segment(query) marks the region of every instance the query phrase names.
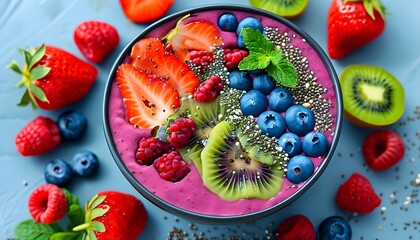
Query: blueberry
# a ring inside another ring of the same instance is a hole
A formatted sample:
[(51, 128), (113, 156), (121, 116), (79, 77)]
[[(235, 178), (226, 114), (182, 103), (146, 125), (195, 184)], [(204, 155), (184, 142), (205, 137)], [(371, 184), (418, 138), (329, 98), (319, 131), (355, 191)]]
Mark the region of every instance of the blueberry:
[(68, 163), (61, 159), (56, 159), (54, 160), (49, 162), (45, 165), (44, 172), (45, 179), (47, 183), (55, 184), (56, 185), (62, 187), (68, 184), (72, 178), (73, 174), (73, 171), (71, 167)]
[(306, 155), (314, 157), (317, 157), (322, 155), (327, 151), (329, 144), (328, 140), (325, 135), (319, 132), (308, 132), (310, 133), (306, 134), (302, 142), (302, 145), (303, 151)]
[(258, 116), (267, 109), (268, 104), (266, 96), (262, 93), (256, 90), (252, 90), (243, 95), (240, 100), (240, 108), (243, 114), (246, 116), (252, 115), (252, 116), (256, 117)]
[(259, 30), (262, 34), (263, 32), (263, 27), (261, 22), (257, 19), (253, 17), (246, 17), (239, 22), (238, 25), (236, 32), (237, 36), (238, 36), (237, 40), (237, 44), (239, 48), (245, 48), (245, 46), (241, 32), (243, 28), (251, 28), (257, 30)]
[(278, 141), (284, 152), (285, 151), (287, 153), (289, 158), (291, 158), (297, 155), (302, 153), (302, 142), (300, 138), (300, 137), (293, 133), (289, 132), (287, 132), (280, 136), (279, 141)]
[(257, 123), (263, 135), (264, 134), (268, 134), (269, 137), (274, 137), (279, 138), (284, 132), (286, 127), (285, 122), (283, 116), (276, 112), (272, 111), (265, 111), (258, 116)]
[(279, 113), (284, 112), (295, 103), (293, 97), (289, 91), (283, 88), (278, 87), (271, 91), (271, 92), (268, 98), (270, 109)]
[(225, 13), (220, 16), (218, 22), (219, 27), (224, 31), (235, 32), (237, 28), (238, 24), (238, 21), (235, 15), (229, 13)]
[(247, 72), (239, 71), (231, 71), (229, 75), (229, 87), (234, 88), (240, 90), (248, 91), (251, 90), (252, 86), (252, 79), (248, 76)]
[(255, 76), (265, 73), (265, 71), (261, 69), (257, 69), (255, 70), (248, 70), (248, 73)]
[(288, 162), (286, 175), (288, 180), (293, 183), (297, 184), (305, 181), (311, 176), (314, 171), (314, 166), (312, 162), (308, 157), (301, 155), (297, 155), (292, 158)]
[(338, 216), (331, 216), (323, 220), (318, 229), (319, 236), (319, 240), (351, 240), (352, 236), (352, 231), (350, 226), (348, 222), (345, 218)]
[(266, 95), (270, 93), (275, 87), (276, 85), (272, 78), (267, 74), (263, 74), (255, 76), (252, 82), (253, 82), (253, 89), (261, 91), (262, 93)]
[(293, 105), (286, 110), (285, 117), (286, 125), (290, 132), (292, 132), (299, 136), (303, 136), (308, 133), (312, 131), (315, 125), (315, 120), (314, 113), (308, 108), (304, 107), (301, 105)]
[(99, 162), (97, 156), (93, 153), (89, 151), (82, 151), (75, 154), (72, 161), (72, 167), (74, 172), (80, 176), (91, 176), (96, 173), (97, 170), (99, 166)]
[(87, 122), (86, 118), (82, 113), (74, 111), (68, 111), (59, 115), (57, 122), (57, 124), (59, 128), (61, 136), (65, 139), (70, 140), (74, 140), (78, 139), (82, 136), (83, 136), (86, 131), (87, 126)]

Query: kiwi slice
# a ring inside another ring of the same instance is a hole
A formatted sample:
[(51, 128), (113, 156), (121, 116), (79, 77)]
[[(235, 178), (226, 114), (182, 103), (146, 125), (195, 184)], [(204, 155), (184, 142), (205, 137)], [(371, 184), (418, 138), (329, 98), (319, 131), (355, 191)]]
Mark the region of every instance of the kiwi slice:
[(234, 201), (234, 200), (254, 198), (264, 199), (268, 199), (278, 194), (282, 186), (282, 177), (284, 173), (279, 161), (270, 166), (255, 159), (250, 152), (247, 151), (243, 143), (245, 136), (239, 138), (234, 128), (228, 121), (222, 121), (214, 127), (210, 134), (206, 145), (201, 153), (202, 165), (202, 176), (204, 185), (211, 191), (226, 200)]
[(374, 127), (387, 126), (396, 122), (402, 115), (404, 111), (405, 101), (404, 89), (400, 82), (392, 75), (388, 72), (380, 67), (365, 65), (350, 65), (344, 69), (341, 75), (340, 80), (342, 91), (344, 105), (345, 115), (350, 121), (356, 125), (366, 127)]
[(299, 16), (306, 8), (309, 2), (309, 0), (250, 0), (250, 4), (255, 7), (263, 9), (274, 13), (280, 16), (288, 18), (293, 18)]

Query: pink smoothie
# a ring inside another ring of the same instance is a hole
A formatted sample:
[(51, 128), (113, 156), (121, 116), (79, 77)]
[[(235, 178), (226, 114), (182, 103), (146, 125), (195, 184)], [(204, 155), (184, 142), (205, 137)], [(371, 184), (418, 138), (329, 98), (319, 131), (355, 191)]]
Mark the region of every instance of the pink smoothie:
[[(154, 166), (143, 166), (138, 164), (134, 161), (135, 155), (139, 140), (150, 135), (150, 131), (137, 129), (128, 123), (125, 113), (125, 107), (117, 86), (114, 82), (111, 88), (109, 103), (109, 119), (112, 136), (121, 159), (137, 180), (147, 189), (161, 199), (171, 204), (188, 211), (204, 214), (222, 216), (229, 216), (246, 214), (261, 211), (276, 205), (289, 198), (306, 184), (307, 182), (300, 184), (293, 184), (283, 177), (283, 185), (281, 191), (275, 196), (268, 200), (252, 199), (246, 199), (235, 201), (227, 201), (222, 199), (208, 190), (204, 185), (201, 177), (192, 163), (190, 164), (191, 170), (186, 177), (179, 182), (175, 183), (161, 179)], [(331, 100), (332, 106), (329, 111), (335, 121), (337, 113), (337, 102), (332, 81), (324, 64), (320, 57), (307, 42), (303, 40), (301, 36), (282, 24), (272, 19), (258, 15), (233, 11), (229, 11), (237, 16), (238, 20), (248, 16), (253, 16), (260, 20), (264, 26), (269, 26), (279, 29), (281, 33), (286, 31), (292, 40), (289, 44), (301, 49), (302, 53), (309, 61), (309, 69), (313, 71), (318, 80), (316, 81), (329, 90), (324, 93), (324, 98)], [(211, 22), (217, 27), (217, 21), (219, 16), (226, 11), (207, 11), (209, 12), (195, 14), (185, 20), (186, 22), (200, 19), (204, 19)], [(177, 19), (150, 32), (144, 37), (163, 37), (176, 23)], [(220, 31), (225, 46), (232, 46), (236, 45), (236, 34), (227, 32)], [(312, 158), (316, 172), (325, 158), (322, 157), (318, 158)], [(331, 144), (332, 139), (332, 135), (329, 131), (325, 133)], [(331, 132), (335, 131), (336, 124), (334, 121)]]

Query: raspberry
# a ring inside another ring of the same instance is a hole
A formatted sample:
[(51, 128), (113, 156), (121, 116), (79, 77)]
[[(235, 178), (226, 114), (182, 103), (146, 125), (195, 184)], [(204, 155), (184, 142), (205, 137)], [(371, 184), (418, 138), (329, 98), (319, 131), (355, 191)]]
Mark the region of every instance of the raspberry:
[(312, 223), (306, 216), (302, 215), (294, 215), (284, 220), (279, 226), (276, 232), (276, 240), (292, 240), (296, 239), (315, 240), (316, 238), (316, 232)]
[(338, 206), (344, 210), (354, 213), (367, 213), (371, 212), (381, 204), (381, 200), (376, 194), (369, 180), (360, 174), (354, 172), (350, 177), (345, 183), (340, 186), (336, 194), (336, 202)]
[(149, 137), (151, 138), (142, 138), (139, 142), (139, 146), (136, 152), (136, 162), (141, 165), (151, 165), (155, 159), (156, 159), (160, 157), (164, 154), (170, 151), (171, 147), (172, 146), (168, 143), (163, 142), (157, 138), (153, 137)]
[(247, 51), (239, 49), (224, 49), (224, 55), (225, 65), (228, 70), (233, 70), (237, 68), (241, 60), (248, 56), (249, 54)]
[(220, 95), (220, 91), (223, 90), (224, 85), (219, 76), (212, 76), (200, 84), (196, 90), (193, 95), (195, 100), (199, 102), (208, 102), (213, 100), (218, 96)]
[(157, 170), (162, 178), (169, 181), (176, 182), (180, 181), (182, 179), (187, 175), (190, 170), (189, 166), (187, 164), (182, 158), (180, 154), (176, 151), (171, 151), (170, 153), (166, 154), (165, 154), (159, 158), (154, 162), (154, 165)]
[(45, 224), (50, 224), (55, 222), (63, 218), (67, 211), (67, 200), (65, 195), (63, 191), (57, 186), (53, 184), (45, 184), (35, 189), (30, 196), (28, 204), (30, 213), (32, 216), (35, 222), (39, 222)]
[(188, 118), (179, 118), (172, 122), (169, 127), (167, 131), (171, 134), (167, 137), (168, 140), (174, 148), (178, 149), (183, 147), (187, 145), (189, 140), (193, 135), (195, 132), (195, 123), (192, 119)]
[(212, 62), (214, 61), (214, 56), (212, 52), (210, 52), (203, 50), (193, 50), (189, 52), (189, 58), (191, 62), (192, 63), (201, 69), (205, 68), (207, 66)]
[(362, 150), (364, 158), (367, 164), (373, 169), (379, 171), (385, 170), (393, 166), (403, 158), (405, 151), (404, 143), (400, 136), (396, 133), (392, 131), (388, 130), (378, 130), (369, 134), (364, 141)]

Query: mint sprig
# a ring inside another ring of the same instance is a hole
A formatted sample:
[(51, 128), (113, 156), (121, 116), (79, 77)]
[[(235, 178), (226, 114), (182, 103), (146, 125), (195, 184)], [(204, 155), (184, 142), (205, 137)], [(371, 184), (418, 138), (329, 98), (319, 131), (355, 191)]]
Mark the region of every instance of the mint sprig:
[(249, 50), (249, 55), (240, 62), (239, 67), (240, 70), (262, 70), (266, 69), (269, 76), (270, 76), (277, 82), (286, 87), (295, 88), (298, 82), (298, 76), (293, 64), (285, 57), (280, 49), (276, 49), (273, 43), (264, 36), (260, 31), (250, 28), (244, 28), (241, 32), (246, 48)]

